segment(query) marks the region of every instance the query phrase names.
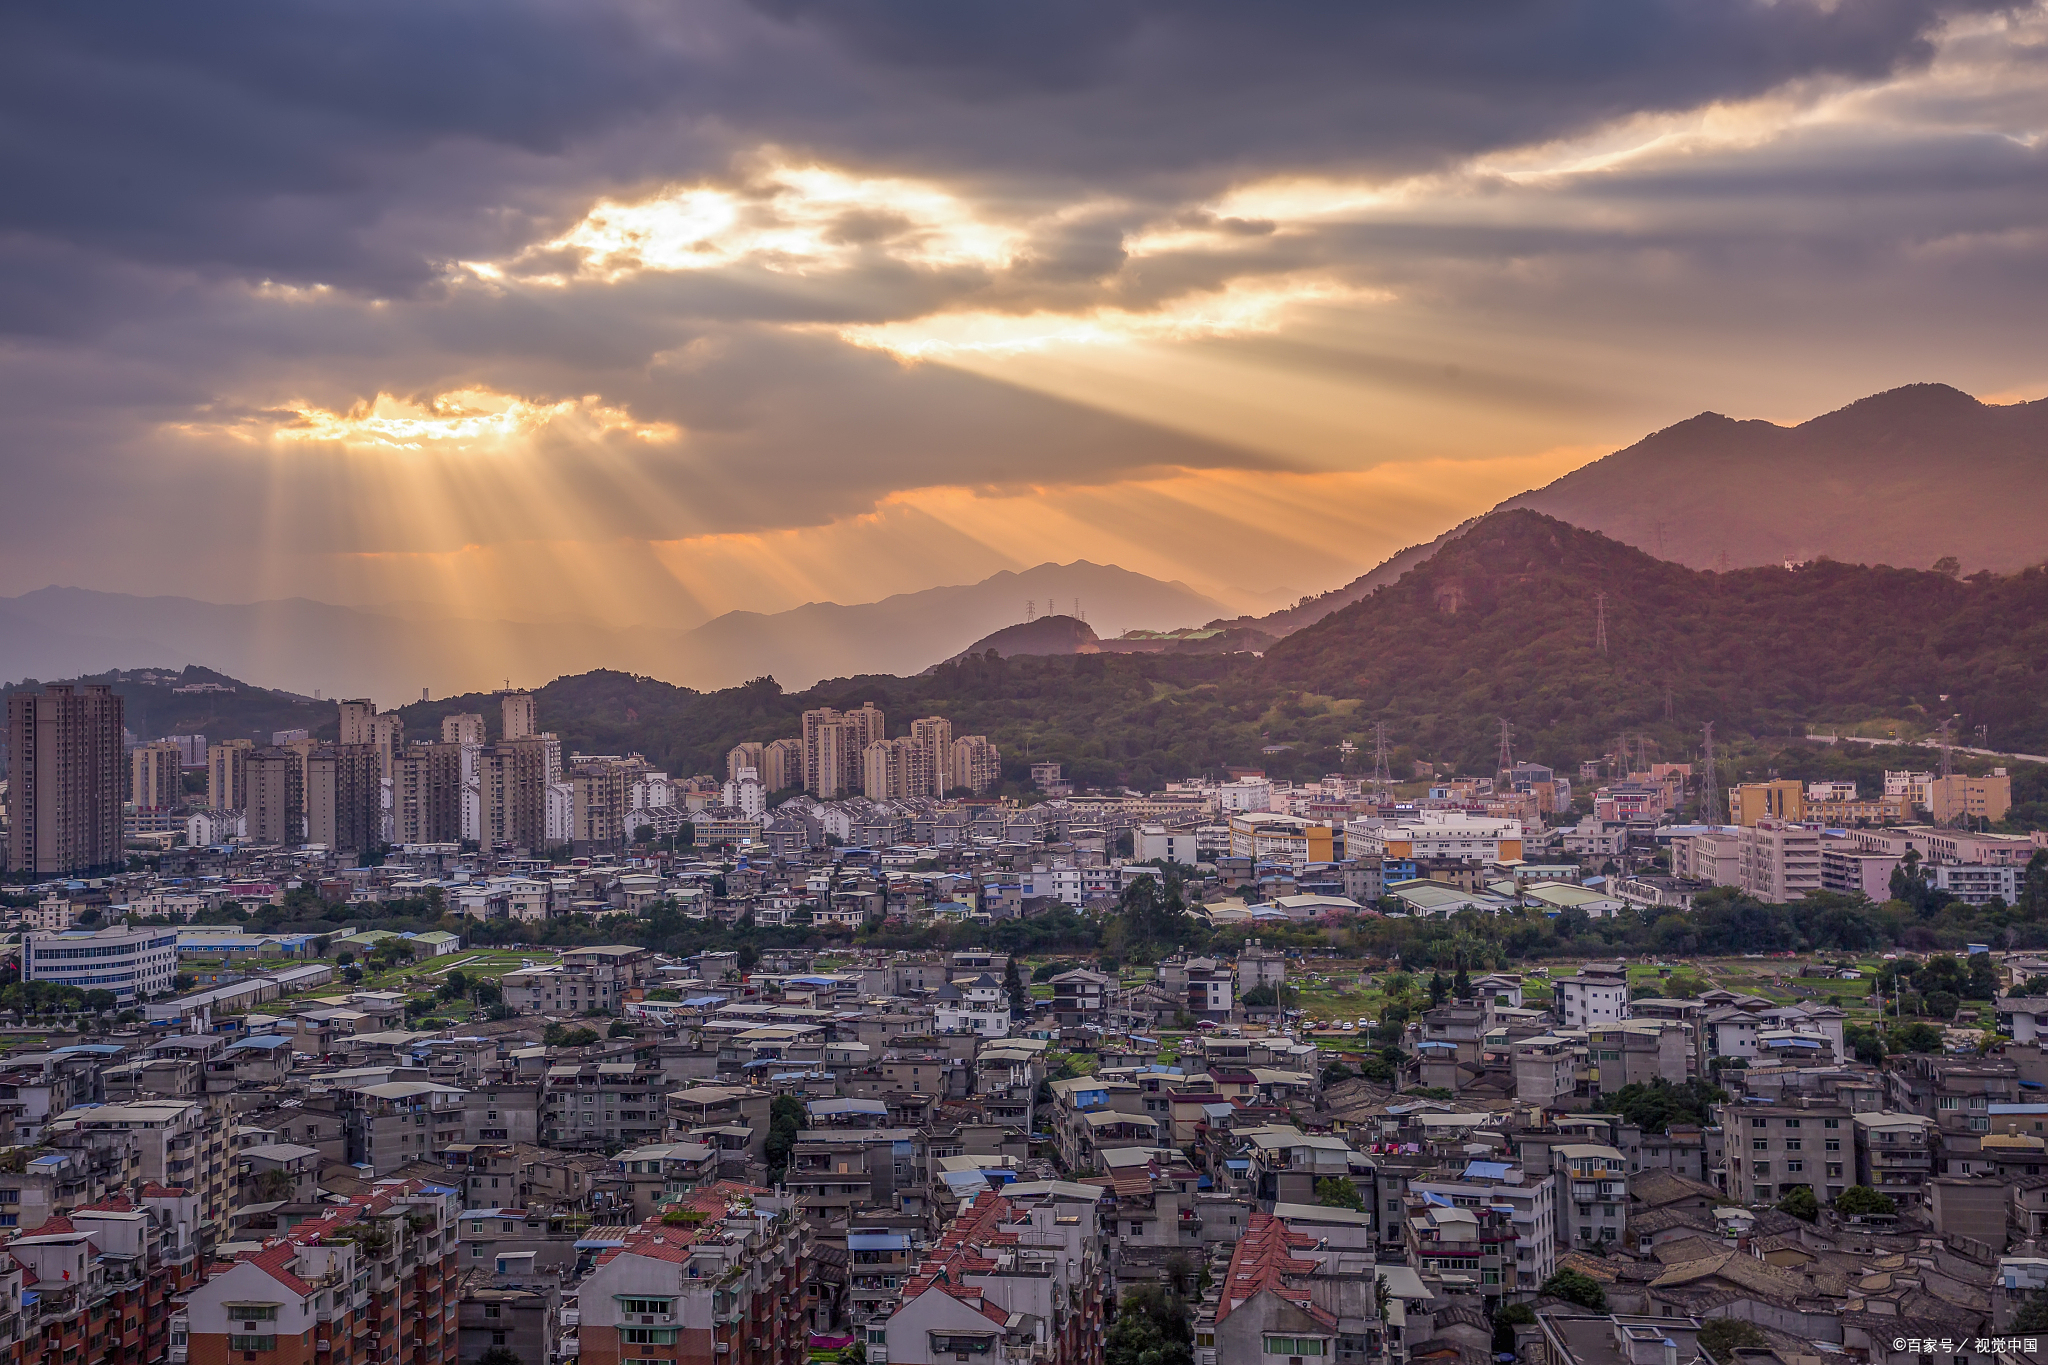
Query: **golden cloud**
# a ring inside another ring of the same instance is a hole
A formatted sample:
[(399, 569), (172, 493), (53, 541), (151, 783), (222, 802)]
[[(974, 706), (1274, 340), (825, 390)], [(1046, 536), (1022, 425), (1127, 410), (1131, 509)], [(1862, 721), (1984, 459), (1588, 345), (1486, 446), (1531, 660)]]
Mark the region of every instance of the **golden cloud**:
[(404, 451), (485, 451), (513, 447), (551, 428), (593, 438), (618, 433), (646, 442), (669, 443), (681, 439), (681, 429), (671, 423), (642, 421), (624, 407), (605, 403), (599, 394), (555, 401), (537, 400), (482, 387), (471, 387), (423, 397), (402, 397), (384, 391), (344, 409), (331, 409), (300, 399), (233, 422), (180, 424), (176, 429), (190, 433), (230, 435), (245, 440), (333, 443), (352, 448)]

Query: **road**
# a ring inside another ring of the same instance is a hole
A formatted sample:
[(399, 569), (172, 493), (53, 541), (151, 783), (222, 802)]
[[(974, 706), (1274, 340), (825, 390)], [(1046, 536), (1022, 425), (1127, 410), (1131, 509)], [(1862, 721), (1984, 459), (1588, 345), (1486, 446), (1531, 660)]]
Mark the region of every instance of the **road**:
[[(1805, 737), (1810, 741), (1863, 743), (1869, 745), (1894, 745), (1939, 750), (1940, 742), (1932, 740), (1917, 741), (1882, 738), (1810, 734)], [(2048, 763), (2048, 755), (2004, 752), (1952, 744), (1951, 752), (1994, 758), (2007, 758), (2019, 761)]]

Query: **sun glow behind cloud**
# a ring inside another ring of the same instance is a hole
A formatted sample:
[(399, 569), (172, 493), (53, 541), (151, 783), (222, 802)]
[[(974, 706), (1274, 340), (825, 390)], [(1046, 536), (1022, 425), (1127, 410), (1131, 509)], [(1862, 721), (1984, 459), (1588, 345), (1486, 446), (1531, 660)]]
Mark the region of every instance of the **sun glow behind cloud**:
[(332, 444), (355, 449), (402, 451), (502, 451), (521, 448), (540, 433), (552, 429), (599, 437), (617, 432), (645, 442), (672, 443), (681, 439), (681, 429), (667, 422), (643, 422), (623, 407), (605, 404), (600, 394), (548, 402), (477, 386), (428, 396), (402, 397), (384, 391), (344, 409), (328, 408), (300, 399), (231, 424), (183, 424), (179, 429), (191, 432), (221, 432), (245, 439)]
[[(1025, 240), (1024, 230), (976, 210), (967, 200), (934, 184), (819, 165), (789, 165), (767, 158), (759, 173), (733, 184), (676, 185), (639, 201), (599, 200), (571, 230), (507, 263), (463, 263), (473, 273), (491, 281), (513, 276), (558, 286), (579, 278), (614, 283), (644, 272), (706, 271), (748, 265), (778, 273), (808, 274), (847, 270), (869, 255), (925, 269), (1001, 269), (1013, 263)], [(565, 256), (575, 263), (566, 274), (556, 266)]]
[(1280, 328), (1291, 306), (1310, 303), (1361, 304), (1388, 297), (1384, 291), (1361, 289), (1321, 277), (1234, 280), (1221, 289), (1185, 295), (1148, 310), (1102, 307), (1073, 313), (1037, 312), (1023, 314), (953, 311), (897, 322), (836, 328), (837, 334), (853, 344), (916, 360), (962, 355), (997, 356), (1067, 347), (1095, 347), (1141, 342), (1175, 342), (1272, 333)]

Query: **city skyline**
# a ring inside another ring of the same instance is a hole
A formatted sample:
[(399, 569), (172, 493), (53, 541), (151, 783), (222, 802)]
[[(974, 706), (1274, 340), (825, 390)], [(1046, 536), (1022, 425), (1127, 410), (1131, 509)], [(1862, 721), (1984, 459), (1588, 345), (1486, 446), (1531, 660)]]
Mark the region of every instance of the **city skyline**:
[(155, 15), (13, 17), (9, 116), (43, 135), (10, 155), (0, 387), (15, 418), (3, 468), (17, 515), (0, 558), (0, 594), (58, 584), (236, 602), (295, 596), (352, 604), (423, 603), (490, 618), (692, 625), (726, 610), (861, 601), (1053, 560), (1110, 561), (1256, 612), (1342, 583), (1399, 548), (1701, 409), (1791, 423), (1893, 385), (1939, 379), (1998, 403), (2048, 392), (2031, 343), (2039, 298), (2040, 10), (1897, 0), (1881, 6), (1516, 7), (1488, 19), (1127, 7), (1046, 10), (1021, 28), (863, 7), (710, 5), (685, 18), (625, 7), (512, 7), (473, 27), (444, 12), (373, 9), (340, 22), (287, 12), (171, 25)]

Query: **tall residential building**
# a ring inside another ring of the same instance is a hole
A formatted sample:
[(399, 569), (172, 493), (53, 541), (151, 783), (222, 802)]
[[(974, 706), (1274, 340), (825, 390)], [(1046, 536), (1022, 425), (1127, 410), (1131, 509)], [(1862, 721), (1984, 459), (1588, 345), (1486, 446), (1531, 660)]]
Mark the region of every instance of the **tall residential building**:
[(548, 844), (547, 802), (550, 756), (545, 736), (532, 735), (515, 740), (481, 747), (478, 751), (480, 822), (480, 842), (487, 848), (541, 849)]
[(356, 852), (377, 847), (381, 840), (382, 812), (380, 766), (382, 756), (376, 744), (345, 744), (319, 747), (307, 757), (305, 767), (305, 799), (308, 843), (325, 845), (334, 850)]
[(130, 752), (130, 799), (141, 809), (167, 810), (183, 806), (183, 751), (179, 745), (166, 740), (138, 746)]
[(816, 770), (809, 790), (823, 800), (841, 799), (859, 788), (859, 782), (849, 779), (848, 768), (851, 763), (858, 775), (859, 752), (853, 731), (839, 719), (819, 724), (814, 733), (814, 747), (806, 756)]
[(572, 841), (602, 847), (621, 847), (632, 835), (628, 822), (631, 788), (650, 769), (645, 760), (636, 756), (628, 758), (605, 758), (577, 764), (572, 771), (573, 796)]
[(9, 867), (41, 876), (56, 876), (110, 865), (122, 859), (122, 808), (126, 777), (123, 752), (124, 702), (107, 684), (86, 684), (81, 688), (51, 684), (40, 694), (17, 691), (8, 698), (10, 789)]
[(466, 747), (460, 742), (440, 742), (409, 745), (395, 767), (393, 777), (393, 841), (400, 844), (454, 843), (463, 837)]
[(866, 745), (862, 753), (863, 775), (862, 792), (869, 800), (880, 801), (899, 799), (903, 796), (904, 782), (901, 750), (897, 744), (883, 740)]
[(1738, 873), (1742, 890), (1765, 901), (1782, 904), (1822, 889), (1820, 832), (1816, 829), (1773, 818), (1765, 818), (1738, 831), (1737, 840)]
[(976, 735), (957, 738), (952, 745), (951, 778), (948, 789), (965, 787), (977, 796), (989, 794), (1001, 782), (1001, 755), (985, 736)]
[[(803, 713), (804, 788), (823, 799), (833, 799), (860, 790), (864, 784), (863, 753), (867, 746), (886, 737), (885, 714), (869, 702), (859, 708), (841, 713), (831, 708), (820, 708)], [(829, 759), (825, 752), (828, 745), (831, 751)]]
[(803, 786), (804, 749), (803, 740), (786, 737), (764, 745), (761, 757), (760, 780), (768, 794)]
[(912, 721), (909, 739), (923, 752), (923, 770), (928, 787), (912, 794), (918, 796), (942, 797), (951, 785), (953, 735), (951, 721), (944, 717), (927, 717)]
[(240, 811), (246, 806), (246, 767), (249, 755), (255, 750), (254, 740), (236, 739), (209, 746), (207, 752), (208, 808), (218, 811)]
[(304, 809), (305, 763), (302, 754), (287, 746), (269, 746), (251, 751), (245, 760), (246, 798), (242, 808), (246, 816), (246, 837), (258, 845), (296, 845), (304, 840)]
[(515, 691), (502, 694), (501, 704), (502, 720), (502, 740), (509, 741), (538, 735), (536, 700), (529, 691)]
[(736, 780), (743, 769), (752, 769), (758, 774), (762, 765), (764, 745), (758, 742), (745, 742), (731, 749), (727, 756), (727, 781)]
[(389, 778), (404, 746), (403, 718), (394, 713), (379, 715), (370, 699), (340, 701), (338, 743), (345, 746), (368, 746), (376, 751), (379, 778)]
[(462, 713), (442, 717), (441, 725), (441, 742), (445, 744), (481, 745), (487, 741), (484, 716), (477, 713)]
[(374, 702), (368, 699), (341, 700), (338, 704), (339, 722), (338, 743), (346, 745), (363, 745), (371, 743), (373, 738), (372, 724), (377, 714)]

